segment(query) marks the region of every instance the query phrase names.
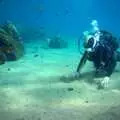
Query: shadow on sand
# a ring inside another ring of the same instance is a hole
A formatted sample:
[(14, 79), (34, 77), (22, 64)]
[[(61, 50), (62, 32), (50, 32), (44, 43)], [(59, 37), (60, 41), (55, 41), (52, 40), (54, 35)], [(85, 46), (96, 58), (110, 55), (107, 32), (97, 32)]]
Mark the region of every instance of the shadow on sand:
[(60, 77), (60, 81), (67, 83), (70, 83), (77, 80), (77, 81), (81, 81), (81, 80), (86, 82), (90, 84), (94, 83), (95, 73), (96, 72), (93, 71), (89, 72), (85, 72), (80, 75), (81, 76), (76, 77), (72, 74), (71, 74), (67, 76), (62, 76)]

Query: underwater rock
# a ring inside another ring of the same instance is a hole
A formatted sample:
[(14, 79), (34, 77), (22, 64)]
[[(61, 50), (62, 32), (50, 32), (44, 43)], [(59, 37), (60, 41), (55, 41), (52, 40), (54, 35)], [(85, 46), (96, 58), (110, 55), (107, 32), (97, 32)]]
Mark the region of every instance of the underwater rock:
[(104, 89), (104, 87), (100, 82), (98, 83), (97, 84), (97, 89), (99, 90)]
[(43, 120), (40, 118), (38, 118), (38, 120)]
[(75, 89), (72, 88), (68, 88), (68, 91), (73, 91)]
[(68, 43), (66, 41), (62, 40), (63, 39), (59, 36), (57, 36), (53, 37), (53, 38), (48, 40), (48, 47), (51, 48), (57, 48), (55, 49), (59, 48), (57, 49), (61, 48), (65, 48), (68, 47)]
[[(6, 59), (6, 61), (12, 61), (16, 60), (20, 58), (24, 55), (24, 47), (21, 41), (20, 41), (21, 39), (18, 32), (16, 27), (15, 26), (15, 25), (10, 22), (8, 22), (6, 23), (0, 27), (0, 52), (5, 55)], [(5, 59), (3, 58), (5, 57), (1, 58), (1, 59)]]
[(87, 101), (86, 99), (85, 103), (89, 103), (88, 99)]
[(34, 57), (38, 57), (40, 55), (36, 54), (35, 53)]
[(9, 71), (12, 69), (8, 68), (8, 72)]

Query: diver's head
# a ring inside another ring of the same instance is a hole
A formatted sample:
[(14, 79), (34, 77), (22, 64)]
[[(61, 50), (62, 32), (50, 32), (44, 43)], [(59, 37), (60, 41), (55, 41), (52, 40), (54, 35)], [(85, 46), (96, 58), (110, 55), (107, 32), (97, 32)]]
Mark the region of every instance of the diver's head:
[(94, 40), (94, 35), (93, 35), (86, 31), (85, 33), (84, 31), (84, 48), (92, 48), (94, 46), (95, 38)]
[(94, 40), (95, 41), (93, 36), (91, 35), (89, 35), (86, 39), (84, 43), (84, 47), (87, 48), (92, 48), (94, 44)]

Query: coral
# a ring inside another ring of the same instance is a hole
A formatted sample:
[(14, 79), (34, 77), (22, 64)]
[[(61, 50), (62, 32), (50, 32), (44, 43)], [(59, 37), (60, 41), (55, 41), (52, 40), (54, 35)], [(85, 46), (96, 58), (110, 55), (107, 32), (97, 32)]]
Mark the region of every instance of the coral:
[(23, 56), (24, 52), (24, 48), (22, 43), (21, 43), (19, 35), (17, 30), (15, 26), (11, 23), (8, 23), (4, 24), (4, 25), (0, 27), (0, 52), (3, 52), (6, 56), (8, 58), (8, 62), (10, 60), (16, 60)]
[(66, 41), (62, 40), (60, 36), (56, 36), (54, 37), (48, 41), (48, 44), (49, 48), (66, 48), (68, 45)]

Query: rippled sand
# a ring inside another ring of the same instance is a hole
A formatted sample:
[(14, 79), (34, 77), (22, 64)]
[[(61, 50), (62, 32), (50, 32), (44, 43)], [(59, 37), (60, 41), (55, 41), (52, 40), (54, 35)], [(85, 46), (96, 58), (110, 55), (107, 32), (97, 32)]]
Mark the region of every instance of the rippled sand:
[(80, 58), (79, 54), (76, 49), (72, 48), (59, 50), (44, 49), (39, 46), (36, 41), (36, 44), (30, 43), (25, 46), (27, 47), (25, 56), (17, 62), (10, 62), (0, 66), (0, 120), (120, 120), (120, 70), (118, 65), (114, 73), (111, 77), (111, 80), (109, 84), (109, 88), (102, 90), (98, 90), (96, 85), (93, 81), (93, 68), (92, 64), (88, 62), (84, 69), (83, 68), (83, 73), (82, 77), (78, 80), (68, 80), (64, 81), (60, 79), (60, 76), (68, 75), (75, 71)]

